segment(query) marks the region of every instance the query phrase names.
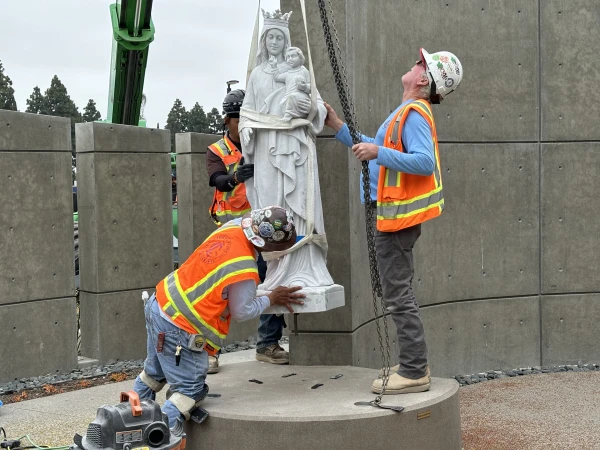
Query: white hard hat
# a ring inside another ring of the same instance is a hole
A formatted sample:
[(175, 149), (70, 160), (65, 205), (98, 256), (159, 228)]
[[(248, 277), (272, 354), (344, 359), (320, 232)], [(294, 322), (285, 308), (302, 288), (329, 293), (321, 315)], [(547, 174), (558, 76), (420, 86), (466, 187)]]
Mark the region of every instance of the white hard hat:
[(430, 81), (432, 88), (431, 97), (432, 103), (437, 103), (457, 88), (461, 81), (463, 76), (463, 71), (462, 66), (459, 60), (453, 53), (445, 51), (441, 51), (431, 54), (421, 47), (420, 51), (422, 60), (429, 76)]

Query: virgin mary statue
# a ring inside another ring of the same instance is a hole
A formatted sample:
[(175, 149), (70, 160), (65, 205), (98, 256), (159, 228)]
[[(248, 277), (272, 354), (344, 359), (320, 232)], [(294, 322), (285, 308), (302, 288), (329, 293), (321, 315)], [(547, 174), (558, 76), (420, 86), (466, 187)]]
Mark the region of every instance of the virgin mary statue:
[(288, 21), (291, 13), (267, 13), (263, 11), (264, 23), (260, 36), (255, 66), (250, 75), (240, 116), (240, 123), (243, 151), (246, 161), (254, 164), (254, 177), (246, 181), (247, 196), (253, 209), (276, 205), (286, 208), (292, 214), (299, 238), (295, 246), (286, 254), (264, 254), (268, 264), (266, 280), (258, 289), (269, 291), (280, 285), (293, 286), (304, 286), (309, 293), (311, 287), (326, 287), (334, 284), (326, 266), (327, 249), (316, 156), (316, 135), (323, 129), (326, 112), (323, 102), (318, 93), (312, 76), (310, 99), (300, 99), (298, 106), (302, 117), (284, 121), (286, 84), (276, 80), (278, 74), (286, 72), (289, 68), (285, 62), (286, 51), (291, 45)]

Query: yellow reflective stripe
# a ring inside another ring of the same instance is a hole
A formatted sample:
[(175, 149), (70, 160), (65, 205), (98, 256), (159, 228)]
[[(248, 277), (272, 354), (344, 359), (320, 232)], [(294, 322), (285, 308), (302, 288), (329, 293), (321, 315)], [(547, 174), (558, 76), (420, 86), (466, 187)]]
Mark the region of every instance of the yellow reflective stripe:
[[(175, 281), (180, 298), (185, 304), (196, 320), (204, 327), (217, 337), (221, 339), (225, 339), (226, 335), (220, 333), (215, 329), (208, 324), (198, 313), (194, 308), (192, 304), (187, 297), (184, 292), (181, 288), (177, 272), (174, 272)], [(200, 327), (198, 327), (198, 323), (194, 324), (192, 320), (187, 320), (195, 327), (193, 328), (198, 330), (199, 334), (210, 335), (209, 333), (201, 333)]]
[(258, 270), (255, 268), (245, 268), (247, 269), (242, 269), (227, 274), (220, 278), (218, 282), (215, 283), (205, 290), (203, 295), (193, 300), (192, 304), (195, 305), (204, 299), (206, 295), (210, 294), (215, 288), (223, 282), (235, 276), (246, 273), (258, 273)]
[(220, 154), (221, 158), (224, 158), (225, 156), (226, 149), (224, 149), (219, 145), (221, 141), (218, 142), (211, 145), (211, 149), (216, 149)]
[[(170, 279), (176, 280), (174, 276), (175, 272), (164, 279), (164, 290), (167, 296), (168, 301), (162, 309), (173, 319), (177, 316), (181, 314), (180, 310), (178, 308), (176, 303), (172, 297), (171, 293), (171, 289), (174, 288), (176, 289), (176, 286), (172, 286), (169, 282)], [(198, 334), (201, 334), (199, 329), (196, 326), (196, 325), (190, 322), (191, 325)], [(175, 310), (175, 314), (172, 315), (166, 311), (171, 308)]]
[(407, 200), (403, 200), (388, 202), (378, 202), (378, 205), (393, 206), (404, 205), (409, 204), (422, 199), (427, 198), (441, 191), (443, 187), (439, 187), (435, 189), (424, 194), (417, 196)]
[(378, 214), (377, 217), (378, 220), (390, 220), (403, 218), (407, 217), (421, 213), (438, 206), (443, 210), (444, 200), (443, 198), (437, 202), (422, 208), (412, 211), (405, 213), (398, 214), (394, 216), (383, 216)]
[[(252, 264), (255, 264), (255, 259), (251, 256), (243, 256), (228, 260), (218, 266), (210, 272), (202, 279), (192, 286), (185, 291), (186, 295), (195, 290), (201, 285), (206, 283), (207, 280), (214, 277), (215, 274), (230, 265), (233, 265), (239, 262), (246, 261), (252, 261)], [(221, 277), (219, 277), (214, 283), (218, 283)]]

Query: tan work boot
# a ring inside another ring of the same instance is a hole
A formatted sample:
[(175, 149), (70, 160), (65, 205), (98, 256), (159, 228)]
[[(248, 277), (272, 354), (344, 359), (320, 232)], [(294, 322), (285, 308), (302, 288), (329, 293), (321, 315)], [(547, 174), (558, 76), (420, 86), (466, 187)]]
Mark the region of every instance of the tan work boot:
[(256, 358), (257, 360), (274, 364), (289, 364), (289, 353), (282, 348), (278, 343), (269, 346), (261, 348), (256, 350)]
[[(427, 391), (430, 387), (430, 380), (427, 375), (419, 379), (413, 380), (403, 377), (396, 373), (392, 373), (390, 376), (386, 386), (385, 394), (393, 394), (414, 393)], [(382, 393), (383, 379), (379, 378), (372, 383), (372, 391), (375, 393)]]
[[(397, 373), (399, 369), (399, 363), (398, 365), (391, 367), (389, 371), (389, 374)], [(428, 364), (426, 367), (426, 375), (429, 379), (430, 383), (431, 381), (431, 375), (430, 370)], [(379, 370), (379, 378), (382, 378), (384, 373), (383, 368)]]
[(219, 361), (217, 357), (215, 356), (210, 356), (209, 354), (208, 359), (209, 357), (209, 363), (208, 374), (213, 374), (219, 372)]

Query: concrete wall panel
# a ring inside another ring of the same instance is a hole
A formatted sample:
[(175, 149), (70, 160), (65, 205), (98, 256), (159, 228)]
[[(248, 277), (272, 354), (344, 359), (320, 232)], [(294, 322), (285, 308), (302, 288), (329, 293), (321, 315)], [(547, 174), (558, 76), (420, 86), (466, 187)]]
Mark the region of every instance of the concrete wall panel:
[[(73, 209), (71, 189), (71, 158), (70, 151), (54, 152), (4, 151), (0, 148), (0, 238), (0, 293), (0, 304), (74, 295), (75, 285), (74, 278), (75, 274), (73, 236)], [(29, 141), (34, 143), (37, 122), (32, 121), (33, 131)], [(59, 122), (65, 129), (69, 123)], [(42, 125), (47, 126), (44, 119), (40, 119)]]
[(415, 247), (415, 290), (419, 304), (424, 305), (459, 300), (536, 294), (538, 290), (539, 257), (538, 152), (535, 144), (445, 144), (440, 148), (446, 210), (442, 216), (423, 224), (421, 236)]
[(539, 297), (530, 297), (494, 299), (432, 306), (421, 309), (421, 316), (424, 323), (432, 376), (452, 376), (461, 374), (528, 366), (539, 364), (540, 358), (540, 326)]
[[(600, 61), (596, 56), (596, 44), (600, 39), (600, 11), (597, 0), (581, 0), (573, 2), (567, 2), (563, 0), (549, 0), (540, 2), (541, 14), (541, 85), (542, 141), (571, 140), (600, 140), (600, 130), (597, 125), (600, 114), (600, 92), (596, 89), (585, 88), (600, 77)], [(573, 89), (572, 74), (574, 66), (582, 88)]]
[(170, 151), (170, 131), (157, 129), (97, 122), (76, 124), (76, 145), (78, 153), (102, 152), (153, 153), (162, 153)]
[(307, 333), (299, 333), (297, 337), (294, 333), (290, 333), (289, 340), (290, 365), (353, 365), (353, 352), (352, 335), (349, 333), (335, 333), (327, 332), (323, 333), (313, 332)]
[[(348, 55), (344, 60), (348, 69), (348, 77), (360, 127), (365, 134), (374, 135), (389, 113), (401, 103), (402, 93), (400, 79), (411, 67), (419, 56), (419, 48), (423, 47), (432, 52), (444, 49), (451, 51), (459, 57), (464, 67), (464, 77), (458, 94), (434, 109), (441, 139), (453, 141), (522, 140), (534, 141), (538, 139), (538, 45), (538, 16), (537, 3), (512, 0), (491, 4), (486, 0), (470, 2), (409, 2), (401, 4), (387, 0), (350, 0), (344, 3), (347, 12), (336, 2), (335, 18), (342, 51)], [(316, 60), (315, 76), (323, 98), (337, 109), (337, 92), (331, 82), (331, 68), (324, 51), (323, 34), (317, 7), (309, 8), (309, 33), (314, 54), (324, 55)], [(301, 22), (299, 16), (292, 20), (292, 39), (300, 35)], [(282, 1), (283, 10), (299, 10), (299, 1)], [(533, 43), (526, 46), (522, 42)]]
[[(353, 365), (361, 367), (374, 368), (382, 368), (383, 362), (377, 329), (377, 323), (374, 321), (369, 321), (354, 332), (352, 336), (353, 350)], [(388, 337), (390, 357), (390, 367), (398, 364), (399, 349), (396, 343), (396, 328), (391, 318), (386, 315), (386, 321), (388, 332)], [(387, 358), (387, 346), (386, 342), (384, 322), (380, 319), (379, 324), (383, 345), (385, 358)]]
[[(80, 256), (81, 289), (90, 292), (101, 292), (132, 289), (154, 285), (173, 270), (172, 223), (170, 181), (171, 176), (168, 152), (168, 147), (163, 147), (163, 154), (153, 153), (78, 153)], [(123, 135), (126, 142), (131, 129), (135, 129), (134, 136), (138, 137), (138, 128), (112, 125)], [(94, 131), (101, 129), (97, 125), (109, 126), (109, 124), (94, 124)], [(78, 126), (77, 133), (87, 128)], [(79, 135), (78, 143), (86, 142)], [(146, 128), (146, 133), (153, 133)]]
[(595, 185), (600, 175), (600, 143), (561, 143), (559, 144), (543, 144), (542, 149), (542, 289), (543, 293), (591, 292), (600, 291), (600, 280), (597, 275), (597, 268), (600, 262), (600, 224), (597, 219), (600, 202)]
[(598, 344), (598, 317), (600, 317), (600, 294), (588, 294), (561, 296), (542, 296), (542, 361), (543, 365), (560, 364), (576, 364), (580, 361), (599, 364), (600, 360), (600, 348)]
[(19, 378), (45, 375), (49, 373), (61, 373), (68, 372), (77, 367), (77, 349), (76, 306), (75, 298), (71, 297), (9, 305), (0, 305), (0, 330), (2, 330), (2, 345), (0, 345), (0, 382), (10, 382)]
[(58, 151), (71, 151), (71, 134), (70, 119), (66, 118), (16, 112), (4, 110), (0, 110), (0, 150)]
[(209, 210), (213, 200), (214, 188), (210, 187), (206, 164), (206, 155), (207, 147), (220, 139), (219, 135), (192, 133), (181, 133), (176, 135), (177, 163), (179, 243), (179, 263), (183, 263), (200, 244), (217, 228), (209, 214)]
[(146, 355), (146, 327), (144, 313), (144, 306), (141, 297), (143, 290), (153, 293), (154, 287), (110, 293), (97, 293), (80, 292), (81, 351), (82, 355), (90, 358), (97, 359), (102, 363), (109, 363), (121, 360), (131, 360), (144, 359)]

